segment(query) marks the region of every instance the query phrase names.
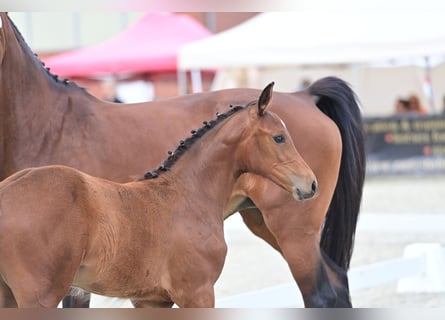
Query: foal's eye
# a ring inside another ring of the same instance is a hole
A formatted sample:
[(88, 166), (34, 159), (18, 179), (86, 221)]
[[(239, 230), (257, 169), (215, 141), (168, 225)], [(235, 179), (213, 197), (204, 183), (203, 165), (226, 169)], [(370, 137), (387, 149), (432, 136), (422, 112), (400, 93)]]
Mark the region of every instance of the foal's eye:
[(274, 136), (273, 138), (276, 143), (284, 143), (285, 141), (285, 137), (282, 135), (276, 135), (278, 136)]

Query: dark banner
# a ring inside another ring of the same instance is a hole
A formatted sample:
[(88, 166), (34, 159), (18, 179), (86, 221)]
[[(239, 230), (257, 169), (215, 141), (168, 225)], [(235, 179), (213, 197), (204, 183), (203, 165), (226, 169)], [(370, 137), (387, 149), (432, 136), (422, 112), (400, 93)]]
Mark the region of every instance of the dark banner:
[(376, 175), (420, 175), (445, 173), (445, 115), (430, 115), (402, 114), (389, 117), (369, 118), (365, 118), (366, 145), (367, 151), (367, 174), (371, 176)]

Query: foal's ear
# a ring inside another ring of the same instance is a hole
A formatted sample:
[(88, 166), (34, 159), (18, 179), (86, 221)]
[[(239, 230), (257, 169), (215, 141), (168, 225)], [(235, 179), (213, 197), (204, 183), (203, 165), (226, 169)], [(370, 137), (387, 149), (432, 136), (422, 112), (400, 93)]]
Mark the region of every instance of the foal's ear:
[(268, 105), (269, 105), (272, 95), (272, 91), (274, 84), (274, 82), (271, 82), (264, 88), (259, 98), (258, 103), (258, 114), (259, 116), (263, 116)]

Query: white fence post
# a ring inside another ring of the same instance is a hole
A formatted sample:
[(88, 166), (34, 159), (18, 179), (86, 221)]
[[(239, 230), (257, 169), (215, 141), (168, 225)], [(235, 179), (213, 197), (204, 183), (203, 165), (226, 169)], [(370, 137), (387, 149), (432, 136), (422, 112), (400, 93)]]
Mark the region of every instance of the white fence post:
[(445, 292), (445, 263), (444, 250), (439, 243), (415, 243), (405, 247), (404, 254), (404, 258), (410, 258), (423, 256), (425, 260), (425, 264), (423, 272), (407, 277), (400, 279), (397, 288), (397, 292), (402, 293), (415, 292), (422, 293), (420, 292), (429, 293)]

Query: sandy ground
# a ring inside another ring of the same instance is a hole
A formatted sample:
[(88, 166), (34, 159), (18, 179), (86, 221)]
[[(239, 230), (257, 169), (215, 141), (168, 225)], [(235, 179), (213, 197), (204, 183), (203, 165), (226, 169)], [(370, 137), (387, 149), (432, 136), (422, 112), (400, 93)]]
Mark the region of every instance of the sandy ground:
[[(445, 177), (412, 178), (400, 177), (390, 178), (368, 178), (365, 185), (362, 209), (363, 217), (378, 219), (373, 224), (364, 218), (359, 224), (351, 267), (354, 268), (389, 259), (402, 257), (406, 246), (412, 243), (433, 242), (445, 245), (445, 226), (439, 225), (433, 218), (445, 218)], [(237, 215), (226, 221), (226, 238), (229, 250), (223, 272), (215, 287), (216, 299), (220, 301), (246, 292), (292, 283), (293, 281), (287, 266), (282, 257), (261, 240), (252, 235), (246, 228)], [(387, 308), (410, 307), (445, 307), (445, 293), (397, 293), (397, 282), (366, 289), (351, 292), (354, 307), (380, 307)], [(283, 306), (283, 302), (278, 295), (267, 302), (263, 307), (301, 307), (301, 303)], [(408, 221), (411, 226), (406, 229), (400, 224)], [(99, 301), (96, 306), (111, 306)], [(119, 302), (112, 306), (123, 306)], [(434, 230), (430, 231), (428, 225), (432, 226)], [(428, 226), (421, 227), (421, 222)], [(296, 295), (300, 296), (295, 287)]]

